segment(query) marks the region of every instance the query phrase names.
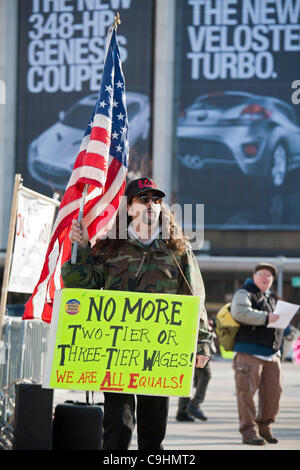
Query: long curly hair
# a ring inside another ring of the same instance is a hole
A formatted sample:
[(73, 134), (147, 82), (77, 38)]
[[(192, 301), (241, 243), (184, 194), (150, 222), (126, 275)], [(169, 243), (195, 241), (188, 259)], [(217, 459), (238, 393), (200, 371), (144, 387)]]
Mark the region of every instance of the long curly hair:
[[(164, 241), (168, 247), (179, 255), (183, 255), (187, 250), (189, 246), (188, 238), (186, 237), (180, 227), (175, 221), (174, 215), (162, 202), (160, 217), (160, 224), (163, 228), (162, 232)], [(117, 255), (122, 245), (125, 241), (124, 239), (119, 237), (120, 233), (119, 212), (116, 217), (115, 224), (111, 232), (114, 233), (114, 237), (107, 236), (106, 238), (98, 238), (92, 248), (92, 255), (96, 256), (100, 253), (106, 260)], [(127, 213), (127, 228), (132, 219)]]

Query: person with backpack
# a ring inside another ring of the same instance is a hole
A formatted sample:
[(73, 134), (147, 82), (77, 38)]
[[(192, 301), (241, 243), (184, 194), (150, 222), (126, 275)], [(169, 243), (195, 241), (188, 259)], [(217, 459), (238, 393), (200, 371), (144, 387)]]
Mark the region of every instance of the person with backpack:
[[(282, 342), (283, 330), (268, 326), (280, 317), (274, 313), (277, 297), (270, 290), (273, 281), (277, 275), (276, 267), (268, 263), (261, 263), (254, 268), (253, 277), (246, 280), (245, 284), (236, 291), (231, 302), (231, 314), (233, 318), (240, 326), (235, 338), (234, 349), (236, 353), (233, 362), (233, 366), (235, 373), (236, 392), (239, 418), (239, 430), (242, 436), (244, 444), (255, 445), (263, 445), (267, 442), (274, 444), (279, 441), (272, 434), (271, 426), (274, 422), (279, 409), (280, 396), (282, 392), (281, 377), (280, 347)], [(258, 406), (257, 415), (254, 399), (255, 392), (258, 391)]]

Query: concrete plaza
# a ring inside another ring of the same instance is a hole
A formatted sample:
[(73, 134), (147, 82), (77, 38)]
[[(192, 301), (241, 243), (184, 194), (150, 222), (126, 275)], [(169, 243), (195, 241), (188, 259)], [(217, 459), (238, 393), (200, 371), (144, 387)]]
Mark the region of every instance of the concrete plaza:
[[(208, 418), (207, 422), (197, 421), (190, 423), (184, 423), (176, 421), (177, 404), (178, 398), (171, 398), (167, 433), (164, 443), (164, 450), (279, 450), (300, 450), (300, 365), (289, 362), (282, 362), (282, 372), (283, 392), (280, 409), (276, 422), (273, 427), (274, 434), (279, 440), (278, 444), (267, 444), (263, 446), (251, 446), (242, 444), (241, 437), (239, 432), (233, 370), (231, 360), (223, 359), (216, 357), (211, 362), (212, 378), (208, 386), (207, 395), (202, 409)], [(85, 401), (85, 393), (60, 390), (55, 390), (54, 397), (54, 403), (62, 403), (67, 399)], [(103, 401), (102, 393), (95, 393), (95, 402)], [(135, 433), (130, 449), (137, 449)]]

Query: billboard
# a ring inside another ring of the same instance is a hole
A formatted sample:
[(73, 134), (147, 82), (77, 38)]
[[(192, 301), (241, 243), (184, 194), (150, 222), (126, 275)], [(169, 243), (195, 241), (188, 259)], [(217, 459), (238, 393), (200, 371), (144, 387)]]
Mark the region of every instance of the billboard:
[(300, 107), (299, 103), (300, 67), (300, 2), (292, 0), (206, 0), (178, 0), (177, 5), (177, 30), (182, 32), (177, 38), (179, 63), (177, 68), (178, 78), (174, 160), (177, 175), (174, 190), (180, 203), (205, 204), (205, 229), (277, 229), (292, 230), (300, 228)]
[(19, 64), (17, 142), (16, 169), (21, 173), (26, 186), (47, 195), (52, 195), (53, 191), (63, 193), (68, 181), (86, 128), (98, 95), (104, 62), (107, 32), (115, 17), (115, 8), (120, 14), (121, 24), (118, 28), (117, 34), (126, 83), (128, 116), (130, 129), (130, 154), (129, 177), (151, 173), (150, 141), (152, 55), (152, 0), (67, 0), (63, 1), (33, 0), (24, 1), (19, 0)]

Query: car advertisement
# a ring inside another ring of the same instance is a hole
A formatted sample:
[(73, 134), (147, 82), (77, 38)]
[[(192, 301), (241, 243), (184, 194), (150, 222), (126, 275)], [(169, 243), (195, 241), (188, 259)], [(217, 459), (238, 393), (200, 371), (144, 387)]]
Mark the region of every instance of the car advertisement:
[(296, 230), (300, 228), (300, 99), (300, 1), (289, 0), (178, 0), (177, 5), (177, 30), (182, 32), (177, 39), (177, 55), (181, 62), (177, 68), (178, 80), (174, 159), (176, 174), (174, 190), (180, 203), (205, 204), (205, 229), (264, 229)]
[(99, 91), (104, 62), (107, 33), (115, 18), (117, 11), (120, 15), (121, 23), (118, 27), (117, 34), (126, 85), (126, 99), (130, 130), (129, 134), (130, 148), (129, 178), (151, 173), (150, 149), (150, 138), (152, 55), (152, 0), (25, 0), (19, 0), (19, 61), (18, 108), (16, 170), (21, 173), (26, 186), (47, 195), (52, 195), (54, 191), (62, 195), (66, 187), (78, 153), (82, 139), (92, 113)]

